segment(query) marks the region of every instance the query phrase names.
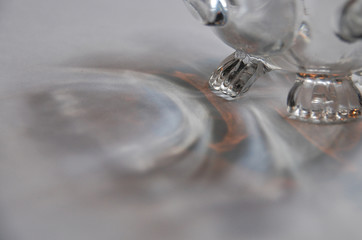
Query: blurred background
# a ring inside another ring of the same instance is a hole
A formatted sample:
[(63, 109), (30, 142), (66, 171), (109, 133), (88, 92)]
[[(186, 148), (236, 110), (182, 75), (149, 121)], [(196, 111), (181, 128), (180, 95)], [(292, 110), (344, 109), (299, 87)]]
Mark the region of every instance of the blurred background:
[(362, 220), (362, 194), (361, 121), (332, 125), (315, 125), (289, 120), (286, 116), (286, 96), (295, 76), (279, 72), (269, 73), (257, 82), (246, 96), (235, 101), (226, 101), (210, 92), (207, 82), (212, 71), (232, 50), (215, 37), (210, 29), (199, 24), (189, 13), (181, 0), (130, 1), (122, 0), (65, 0), (61, 1), (49, 0), (1, 0), (0, 6), (0, 240), (29, 240), (50, 239), (54, 240), (185, 239), (229, 240), (246, 239), (264, 240), (345, 239), (361, 239), (360, 224)]

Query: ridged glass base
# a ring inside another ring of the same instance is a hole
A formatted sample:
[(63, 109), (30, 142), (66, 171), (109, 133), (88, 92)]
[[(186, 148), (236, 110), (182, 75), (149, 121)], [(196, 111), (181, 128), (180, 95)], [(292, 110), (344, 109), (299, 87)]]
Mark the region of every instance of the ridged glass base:
[(335, 123), (344, 122), (357, 119), (361, 116), (362, 106), (362, 100), (361, 95), (351, 79), (351, 76), (330, 75), (320, 74), (312, 74), (298, 73), (296, 82), (289, 93), (287, 101), (290, 118), (305, 121), (316, 123)]

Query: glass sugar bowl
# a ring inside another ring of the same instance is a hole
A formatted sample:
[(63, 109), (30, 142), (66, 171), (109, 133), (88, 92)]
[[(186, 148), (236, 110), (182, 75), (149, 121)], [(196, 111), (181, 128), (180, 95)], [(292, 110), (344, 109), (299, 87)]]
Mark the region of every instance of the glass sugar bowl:
[(362, 106), (361, 94), (352, 81), (352, 74), (362, 68), (362, 0), (184, 0), (190, 11), (207, 26), (211, 26), (220, 39), (237, 51), (227, 57), (214, 72), (209, 81), (209, 85), (213, 90), (232, 98), (243, 95), (259, 77), (269, 71), (276, 70), (282, 70), (296, 73), (296, 80), (287, 98), (288, 110), (291, 118), (317, 123), (335, 123), (349, 121), (360, 117)]

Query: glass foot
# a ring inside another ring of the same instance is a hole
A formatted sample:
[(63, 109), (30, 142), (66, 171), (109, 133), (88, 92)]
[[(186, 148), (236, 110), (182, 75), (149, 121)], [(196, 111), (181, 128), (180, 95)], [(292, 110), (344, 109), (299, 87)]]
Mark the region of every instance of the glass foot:
[(305, 121), (316, 123), (333, 123), (344, 122), (357, 119), (361, 116), (362, 102), (361, 94), (354, 84), (350, 76), (325, 75), (323, 74), (312, 74), (298, 73), (296, 82), (289, 93), (287, 101), (290, 118)]
[(209, 81), (210, 88), (215, 91), (219, 95), (225, 97), (229, 97), (234, 98), (243, 94), (248, 91), (257, 78), (263, 74), (268, 71), (264, 64), (257, 60), (252, 59), (245, 53), (241, 51), (236, 51), (236, 52), (227, 57), (220, 65), (217, 69), (212, 75)]

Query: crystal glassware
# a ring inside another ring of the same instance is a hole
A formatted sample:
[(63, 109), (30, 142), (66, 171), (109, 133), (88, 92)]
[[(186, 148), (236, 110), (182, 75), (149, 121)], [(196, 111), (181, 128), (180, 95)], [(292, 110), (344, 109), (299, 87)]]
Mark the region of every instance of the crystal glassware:
[(291, 118), (318, 123), (332, 123), (348, 121), (357, 118), (361, 115), (362, 99), (359, 91), (352, 80), (352, 74), (362, 67), (362, 9), (362, 0), (184, 0), (191, 11), (197, 17), (207, 26), (211, 26), (220, 39), (237, 51), (227, 57), (214, 72), (210, 79), (209, 84), (212, 89), (228, 97), (238, 97), (245, 93), (258, 77), (271, 70), (282, 70), (296, 73), (296, 80), (287, 98), (288, 110)]

